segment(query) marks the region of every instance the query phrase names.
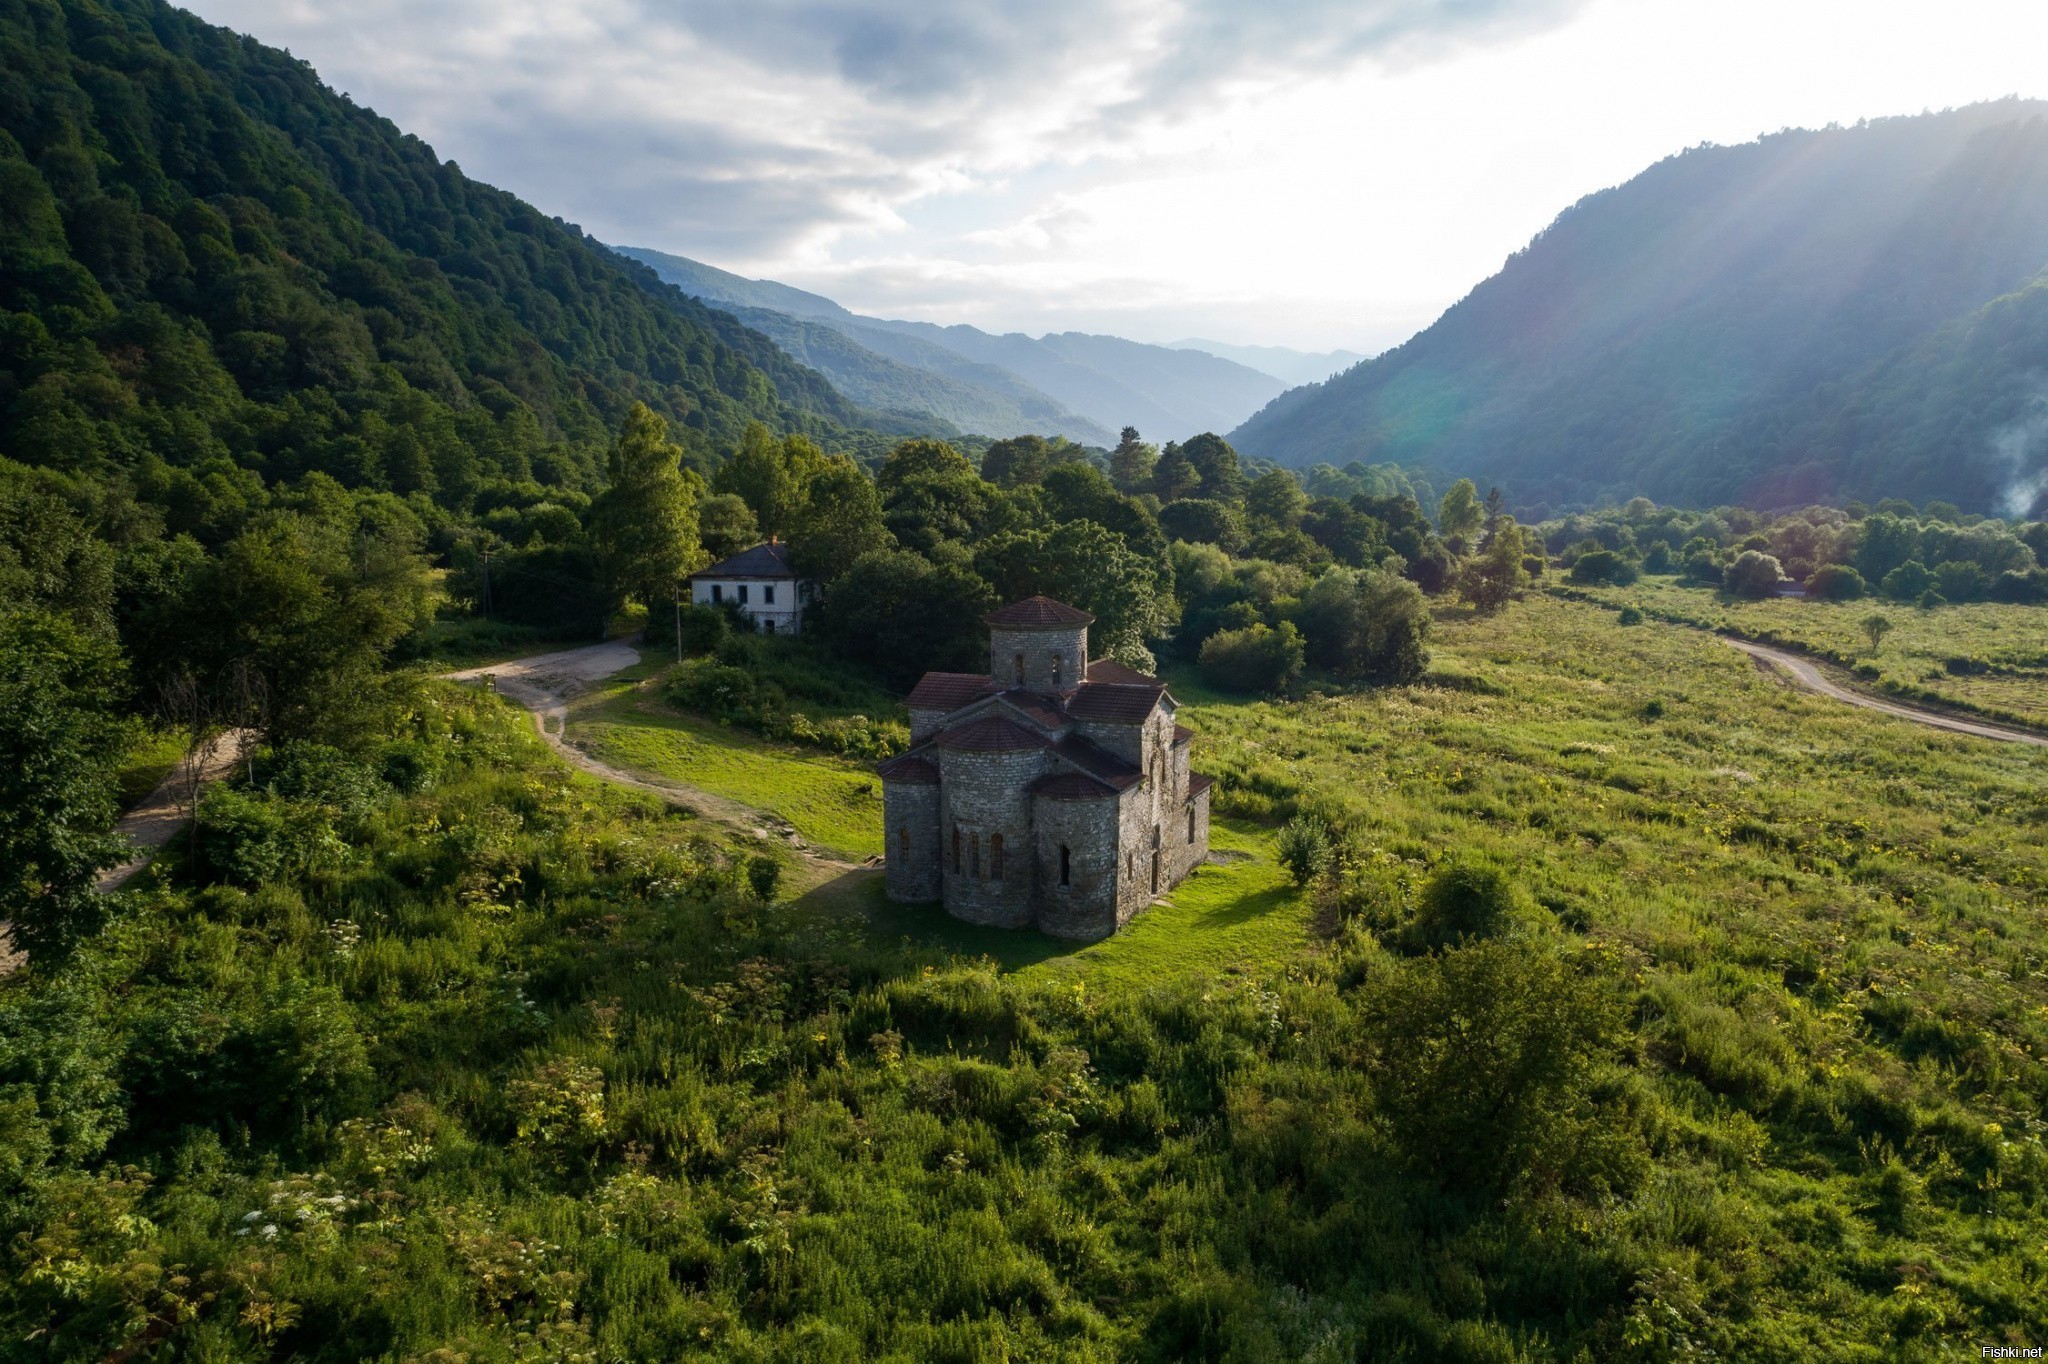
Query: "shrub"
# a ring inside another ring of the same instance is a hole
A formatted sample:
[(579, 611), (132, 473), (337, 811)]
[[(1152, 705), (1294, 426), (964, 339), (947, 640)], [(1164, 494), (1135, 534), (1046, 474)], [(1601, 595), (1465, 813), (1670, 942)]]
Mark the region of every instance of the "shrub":
[(1639, 575), (1636, 565), (1623, 554), (1613, 550), (1599, 549), (1581, 554), (1572, 565), (1569, 576), (1571, 582), (1584, 585), (1604, 585), (1625, 586), (1636, 582)]
[(1277, 856), (1298, 887), (1305, 887), (1319, 880), (1330, 868), (1333, 858), (1333, 847), (1329, 827), (1321, 818), (1310, 814), (1300, 814), (1289, 820), (1280, 832), (1277, 842)]
[(1875, 653), (1880, 649), (1883, 640), (1894, 628), (1893, 622), (1880, 613), (1873, 613), (1860, 620), (1859, 625), (1869, 642), (1870, 652)]
[(1298, 617), (1311, 660), (1343, 676), (1385, 683), (1410, 683), (1421, 677), (1429, 662), (1425, 644), (1431, 619), (1427, 602), (1417, 586), (1383, 569), (1356, 570), (1336, 568), (1324, 573), (1302, 596)]
[(1505, 874), (1496, 867), (1475, 861), (1455, 860), (1439, 868), (1424, 886), (1419, 913), (1407, 936), (1409, 945), (1420, 950), (1438, 950), (1467, 940), (1494, 937), (1510, 924), (1516, 909), (1516, 890)]
[(1677, 570), (1672, 550), (1668, 544), (1660, 541), (1652, 545), (1642, 564), (1642, 572), (1655, 575), (1667, 575)]
[(1721, 586), (1724, 578), (1724, 568), (1712, 552), (1695, 552), (1686, 558), (1683, 571), (1684, 579), (1697, 584), (1715, 587)]
[(681, 649), (686, 656), (699, 656), (716, 651), (733, 631), (728, 613), (716, 607), (704, 604), (694, 604), (683, 609), (681, 616)]
[(748, 885), (755, 897), (763, 901), (772, 900), (780, 883), (783, 869), (781, 861), (769, 854), (755, 854), (746, 859), (745, 872)]
[(1621, 608), (1617, 616), (1617, 624), (1624, 626), (1633, 626), (1643, 623), (1645, 618), (1643, 613), (1637, 606), (1629, 605)]
[(1375, 1059), (1374, 1103), (1395, 1148), (1410, 1166), (1442, 1183), (1485, 1189), (1570, 1182), (1581, 1187), (1627, 1189), (1645, 1165), (1641, 1142), (1618, 1105), (1595, 1103), (1595, 1073), (1620, 1031), (1616, 1000), (1599, 983), (1579, 976), (1553, 953), (1523, 945), (1484, 941), (1410, 962), (1375, 977), (1365, 1004), (1366, 1033)]
[(1306, 657), (1302, 633), (1290, 622), (1283, 622), (1277, 627), (1256, 624), (1244, 629), (1222, 631), (1204, 640), (1198, 659), (1206, 680), (1220, 689), (1232, 692), (1274, 694), (1285, 692), (1300, 678)]
[(1752, 599), (1761, 599), (1773, 595), (1784, 576), (1779, 559), (1759, 550), (1744, 550), (1728, 568), (1723, 579), (1724, 589), (1734, 595)]
[(1971, 561), (1951, 561), (1941, 563), (1933, 570), (1936, 586), (1945, 600), (1955, 602), (1978, 600), (1987, 595), (1991, 584), (1989, 576), (1980, 565)]
[(1808, 596), (1820, 600), (1836, 601), (1857, 599), (1865, 594), (1866, 584), (1861, 574), (1851, 566), (1839, 564), (1828, 564), (1816, 569), (1808, 578), (1805, 585)]

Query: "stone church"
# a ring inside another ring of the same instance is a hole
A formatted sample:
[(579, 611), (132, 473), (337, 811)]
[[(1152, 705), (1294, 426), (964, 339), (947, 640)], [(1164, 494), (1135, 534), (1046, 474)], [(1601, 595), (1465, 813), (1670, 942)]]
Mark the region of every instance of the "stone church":
[(1200, 864), (1208, 852), (1210, 780), (1189, 767), (1193, 733), (1175, 723), (1176, 702), (1159, 680), (1106, 660), (1087, 661), (1087, 631), (1093, 616), (1045, 597), (1034, 597), (988, 614), (992, 664), (988, 674), (926, 673), (907, 699), (913, 747), (878, 768), (884, 785), (886, 893), (897, 902), (941, 902), (957, 919), (1002, 927), (1034, 927), (1056, 937), (1091, 940), (1109, 936)]

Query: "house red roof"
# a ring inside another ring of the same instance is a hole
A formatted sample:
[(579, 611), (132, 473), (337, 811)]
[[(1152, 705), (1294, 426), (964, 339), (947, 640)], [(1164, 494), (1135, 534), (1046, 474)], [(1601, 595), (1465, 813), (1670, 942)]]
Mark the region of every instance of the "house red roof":
[(999, 608), (984, 617), (985, 624), (1008, 629), (1047, 629), (1083, 626), (1093, 623), (1095, 617), (1073, 607), (1040, 595)]
[(945, 730), (934, 740), (938, 746), (949, 750), (972, 752), (1014, 752), (1051, 746), (1051, 741), (1035, 731), (999, 715), (989, 715)]
[(1137, 685), (1158, 685), (1158, 679), (1110, 659), (1097, 659), (1088, 664), (1085, 681)]
[(937, 766), (926, 758), (909, 755), (902, 755), (879, 764), (876, 770), (879, 776), (886, 782), (921, 785), (937, 785), (940, 780), (940, 772)]
[(1053, 754), (1085, 773), (1117, 789), (1124, 789), (1140, 781), (1141, 774), (1137, 768), (1122, 758), (1078, 735), (1070, 735), (1053, 746)]
[(995, 691), (995, 683), (986, 675), (927, 672), (906, 699), (905, 707), (936, 709), (944, 711), (956, 710)]
[(1028, 719), (1046, 729), (1057, 729), (1065, 726), (1066, 720), (1054, 701), (1033, 692), (1014, 689), (1001, 693), (1000, 700), (1005, 704), (1014, 708)]
[(1028, 789), (1033, 795), (1047, 799), (1065, 801), (1108, 799), (1116, 796), (1115, 789), (1091, 777), (1077, 773), (1064, 773), (1043, 777), (1032, 783)]
[(1188, 794), (1191, 799), (1210, 790), (1214, 783), (1213, 777), (1198, 773), (1191, 773), (1188, 790)]
[(1142, 685), (1090, 682), (1082, 684), (1066, 702), (1066, 710), (1071, 718), (1122, 723), (1140, 723), (1148, 717), (1166, 691), (1160, 684)]
[(1194, 731), (1184, 726), (1175, 725), (1173, 741), (1175, 746), (1191, 742), (1195, 736)]

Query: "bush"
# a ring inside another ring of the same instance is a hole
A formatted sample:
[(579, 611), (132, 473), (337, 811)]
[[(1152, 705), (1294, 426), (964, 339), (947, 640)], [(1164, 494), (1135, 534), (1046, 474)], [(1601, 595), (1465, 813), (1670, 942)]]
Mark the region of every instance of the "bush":
[(1683, 577), (1690, 582), (1706, 586), (1717, 587), (1722, 585), (1724, 577), (1724, 568), (1712, 552), (1696, 552), (1685, 559)]
[(1808, 596), (1820, 600), (1837, 601), (1852, 600), (1862, 597), (1866, 591), (1866, 584), (1861, 574), (1851, 566), (1839, 564), (1829, 564), (1816, 569), (1806, 581), (1805, 588)]
[(1677, 570), (1672, 550), (1668, 544), (1660, 541), (1652, 545), (1642, 564), (1642, 572), (1655, 575), (1667, 575)]
[(1979, 600), (1988, 594), (1991, 584), (1990, 578), (1981, 566), (1971, 561), (1950, 561), (1941, 563), (1933, 570), (1936, 587), (1946, 601), (1955, 602)]
[(681, 616), (681, 650), (687, 656), (699, 656), (715, 652), (733, 631), (728, 612), (706, 604), (693, 604), (683, 609)]
[(1331, 866), (1334, 853), (1329, 826), (1316, 815), (1300, 814), (1289, 820), (1282, 829), (1277, 841), (1277, 855), (1281, 864), (1286, 867), (1296, 886), (1304, 888), (1321, 879)]
[(1375, 1061), (1374, 1103), (1395, 1148), (1410, 1166), (1444, 1184), (1493, 1189), (1567, 1182), (1584, 1188), (1625, 1190), (1639, 1177), (1645, 1163), (1640, 1138), (1618, 1105), (1595, 1103), (1595, 1075), (1620, 1030), (1616, 1001), (1598, 982), (1581, 977), (1553, 953), (1510, 943), (1482, 942), (1409, 962), (1376, 976), (1366, 1002), (1366, 1031)]
[(1633, 626), (1643, 623), (1645, 618), (1643, 612), (1637, 607), (1633, 605), (1621, 607), (1617, 617), (1617, 624), (1624, 626)]
[(1773, 595), (1784, 576), (1780, 561), (1771, 555), (1758, 550), (1744, 550), (1728, 568), (1723, 579), (1724, 589), (1734, 595), (1752, 599), (1763, 599)]
[(1226, 630), (1209, 637), (1200, 648), (1199, 663), (1205, 679), (1220, 689), (1240, 693), (1277, 694), (1287, 691), (1300, 678), (1306, 657), (1302, 633), (1290, 622), (1283, 622), (1275, 629), (1259, 623), (1244, 629)]
[(1408, 945), (1419, 950), (1438, 950), (1464, 941), (1495, 937), (1512, 921), (1517, 905), (1516, 889), (1504, 873), (1489, 864), (1458, 859), (1439, 868), (1424, 886), (1419, 914), (1407, 933)]
[(1573, 563), (1569, 575), (1570, 581), (1576, 584), (1626, 586), (1637, 581), (1639, 574), (1636, 564), (1623, 554), (1614, 550), (1600, 549), (1582, 553)]
[(772, 900), (780, 883), (783, 869), (781, 861), (766, 853), (749, 856), (745, 865), (745, 874), (748, 885), (755, 897), (763, 901)]

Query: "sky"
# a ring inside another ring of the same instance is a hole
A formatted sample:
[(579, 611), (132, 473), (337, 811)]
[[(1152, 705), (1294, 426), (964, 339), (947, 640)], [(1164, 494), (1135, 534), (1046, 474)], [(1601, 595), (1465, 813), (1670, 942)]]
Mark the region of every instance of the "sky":
[(1013, 331), (1094, 330), (1162, 343), (1186, 338), (1374, 353), (1424, 327), (1573, 202), (1686, 147), (2019, 95), (2048, 96), (2048, 2), (2013, 0), (1031, 0), (186, 0), (197, 13), (310, 60), (326, 81), (430, 142), (441, 156), (616, 245), (648, 246), (820, 292), (860, 312)]

